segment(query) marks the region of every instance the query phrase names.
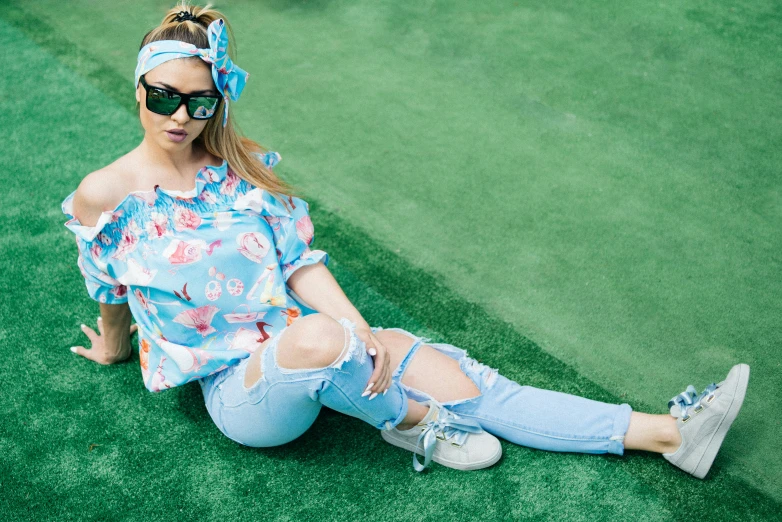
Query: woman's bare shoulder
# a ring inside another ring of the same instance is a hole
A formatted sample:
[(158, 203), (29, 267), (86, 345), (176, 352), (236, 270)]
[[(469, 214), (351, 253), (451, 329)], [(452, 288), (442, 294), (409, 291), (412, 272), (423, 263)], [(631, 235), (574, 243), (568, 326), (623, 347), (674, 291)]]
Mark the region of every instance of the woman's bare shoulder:
[(120, 204), (127, 194), (129, 158), (125, 155), (108, 165), (86, 175), (80, 183), (75, 192), (73, 200), (73, 209), (74, 215), (83, 226), (94, 226), (102, 212), (114, 210)]

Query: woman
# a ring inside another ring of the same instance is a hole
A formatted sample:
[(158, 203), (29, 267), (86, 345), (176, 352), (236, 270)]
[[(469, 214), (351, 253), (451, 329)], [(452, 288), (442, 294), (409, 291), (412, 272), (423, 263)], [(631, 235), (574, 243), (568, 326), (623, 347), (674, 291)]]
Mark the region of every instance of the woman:
[(413, 451), (413, 466), (420, 472), (432, 460), (456, 469), (480, 469), (496, 463), (502, 454), (497, 436), (518, 444), (553, 451), (623, 454), (626, 448), (660, 453), (674, 465), (702, 479), (706, 475), (730, 426), (741, 408), (749, 377), (748, 365), (734, 365), (725, 380), (698, 393), (692, 386), (669, 402), (670, 416), (633, 412), (628, 404), (611, 404), (514, 383), (451, 344), (434, 343), (399, 328), (370, 327), (329, 272), (327, 252), (311, 249), (314, 231), (306, 203), (270, 170), (281, 157), (238, 135), (229, 116), (229, 101), (237, 101), (250, 75), (231, 61), (224, 16), (216, 10), (181, 4), (168, 11), (161, 24), (142, 39), (135, 76), (136, 97), (145, 137), (139, 146), (107, 167), (88, 175), (61, 205), (79, 247), (78, 263), (91, 298), (100, 303), (99, 334), (82, 324), (92, 348), (72, 347), (73, 352), (104, 365), (121, 361), (131, 356), (130, 335), (138, 329), (140, 363), (145, 386), (155, 392), (198, 380), (210, 415), (223, 434), (242, 444), (258, 447), (281, 445), (298, 437), (311, 426), (323, 405), (373, 424), (388, 443)]

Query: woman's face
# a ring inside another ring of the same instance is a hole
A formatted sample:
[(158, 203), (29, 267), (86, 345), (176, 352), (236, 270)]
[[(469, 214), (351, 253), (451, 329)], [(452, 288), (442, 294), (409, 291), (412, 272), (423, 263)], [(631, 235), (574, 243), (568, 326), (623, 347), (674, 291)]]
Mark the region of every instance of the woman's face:
[[(167, 116), (154, 113), (146, 108), (146, 90), (139, 80), (135, 97), (140, 104), (140, 120), (146, 134), (144, 139), (151, 139), (164, 149), (173, 150), (181, 150), (189, 147), (206, 126), (209, 120), (190, 118), (184, 103), (172, 114)], [(147, 72), (144, 77), (149, 85), (168, 89), (187, 94), (201, 91), (205, 94), (220, 96), (215, 86), (211, 73), (211, 66), (198, 58), (183, 58), (166, 61)], [(185, 139), (178, 142), (169, 135), (166, 131), (183, 129), (187, 134)]]

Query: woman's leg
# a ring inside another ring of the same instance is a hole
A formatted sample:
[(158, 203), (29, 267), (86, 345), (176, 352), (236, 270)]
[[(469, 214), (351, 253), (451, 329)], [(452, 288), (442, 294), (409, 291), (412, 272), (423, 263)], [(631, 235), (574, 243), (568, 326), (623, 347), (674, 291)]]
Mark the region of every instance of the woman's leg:
[(632, 411), (629, 427), (624, 439), (625, 449), (649, 451), (659, 453), (673, 453), (681, 445), (682, 439), (674, 417), (668, 414), (656, 415)]
[[(423, 419), (428, 411), (426, 406), (408, 399), (397, 378), (387, 394), (380, 394), (372, 400), (362, 394), (373, 371), (372, 359), (366, 352), (366, 346), (355, 334), (354, 325), (346, 319), (337, 321), (324, 314), (312, 314), (300, 318), (261, 345), (249, 358), (217, 375), (201, 380), (208, 411), (222, 432), (230, 438), (246, 445), (257, 447), (275, 446), (291, 441), (305, 432), (315, 420), (322, 405), (365, 421), (380, 429), (391, 429), (406, 419), (413, 424)], [(408, 362), (402, 362), (397, 369), (397, 375), (403, 371)]]
[[(602, 452), (600, 445), (618, 452), (617, 444), (624, 436), (624, 449), (639, 449), (661, 453), (675, 451), (681, 441), (675, 419), (669, 415), (652, 415), (632, 411), (626, 433), (614, 434), (613, 429), (617, 412), (626, 413), (629, 408), (606, 404), (576, 396), (520, 385), (501, 376), (489, 369), (486, 379), (492, 385), (500, 378), (506, 397), (502, 399), (502, 409), (524, 408), (514, 412), (516, 419), (508, 426), (500, 426), (498, 435), (523, 445), (558, 451)], [(432, 345), (413, 341), (422, 339), (400, 329), (376, 329), (377, 338), (388, 348), (391, 366), (396, 369), (401, 381), (412, 393), (423, 392), (418, 400), (425, 400), (428, 396), (447, 406), (453, 403), (461, 403), (462, 411), (474, 399), (479, 399), (482, 394), (474, 379), (482, 385), (479, 375), (468, 376), (461, 366), (477, 368), (486, 373), (486, 368), (468, 358), (461, 364), (461, 354), (454, 353), (452, 345), (441, 345), (439, 350)], [(281, 371), (289, 374), (317, 371), (344, 359), (350, 347), (345, 341), (346, 329), (340, 323), (322, 314), (314, 314), (300, 319), (278, 336), (272, 360)], [(266, 341), (249, 359), (243, 378), (244, 388), (250, 389), (260, 381), (263, 375), (261, 360), (273, 338)], [(420, 421), (429, 409), (414, 399), (406, 399), (408, 406), (403, 420), (396, 427), (401, 430), (408, 429)], [(581, 436), (594, 429), (590, 424), (597, 420), (604, 425), (602, 430), (611, 432), (607, 440), (586, 440)], [(354, 407), (349, 404), (331, 404), (332, 408), (350, 414)], [(493, 405), (487, 400), (480, 400), (484, 407), (471, 413), (479, 419), (483, 411)], [(590, 411), (599, 417), (585, 418), (583, 414)], [(358, 388), (363, 391), (364, 382), (356, 378)], [(371, 365), (366, 365), (363, 373), (371, 374)], [(496, 407), (493, 415), (507, 413)], [(609, 419), (602, 409), (610, 406)], [(575, 419), (582, 419), (581, 425), (574, 424)], [(481, 424), (492, 424), (485, 419)], [(364, 399), (364, 406), (371, 404)], [(384, 396), (379, 395), (373, 402)]]
[[(411, 395), (423, 400), (433, 398), (455, 413), (478, 420), (487, 431), (518, 444), (547, 450), (622, 454), (624, 449), (637, 449), (658, 452), (674, 452), (681, 442), (675, 419), (669, 415), (652, 415), (631, 411), (629, 405), (608, 404), (568, 394), (521, 385), (468, 357), (465, 351), (448, 344), (423, 344), (423, 339), (403, 330), (375, 328), (375, 334), (389, 351), (393, 367), (414, 349), (415, 353), (401, 379)], [(403, 429), (412, 426), (406, 419), (398, 428)]]
[[(277, 371), (287, 375), (310, 372), (317, 374), (316, 378), (321, 377), (322, 371), (346, 361), (355, 360), (353, 373), (340, 368), (339, 374), (341, 383), (348, 376), (354, 377), (351, 388), (360, 387), (362, 393), (373, 370), (370, 357), (365, 352), (365, 346), (354, 334), (350, 321), (339, 322), (324, 314), (317, 313), (302, 317), (279, 334), (278, 342), (272, 346), (268, 346), (274, 339), (269, 339), (255, 352), (250, 356), (244, 378), (244, 387), (249, 389), (257, 384), (263, 377), (263, 367), (262, 358), (270, 359)], [(404, 398), (407, 404), (403, 422), (414, 424), (421, 420), (428, 411), (427, 407), (413, 400)], [(386, 402), (382, 393), (370, 402), (359, 393), (362, 405), (374, 405)], [(405, 365), (401, 365), (399, 360), (395, 366), (400, 373)], [(403, 392), (398, 386), (396, 396)], [(336, 404), (329, 406), (340, 411)], [(364, 374), (367, 378), (362, 381)]]

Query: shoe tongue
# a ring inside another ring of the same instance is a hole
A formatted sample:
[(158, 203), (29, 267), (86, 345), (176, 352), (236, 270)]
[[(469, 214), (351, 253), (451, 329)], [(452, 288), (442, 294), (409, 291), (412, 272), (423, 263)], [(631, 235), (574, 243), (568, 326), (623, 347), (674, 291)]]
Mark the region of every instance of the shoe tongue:
[(430, 406), (429, 410), (423, 419), (418, 423), (421, 425), (425, 425), (431, 421), (436, 419), (439, 412), (439, 408), (434, 404), (430, 402)]

